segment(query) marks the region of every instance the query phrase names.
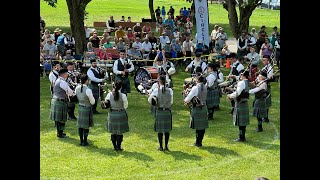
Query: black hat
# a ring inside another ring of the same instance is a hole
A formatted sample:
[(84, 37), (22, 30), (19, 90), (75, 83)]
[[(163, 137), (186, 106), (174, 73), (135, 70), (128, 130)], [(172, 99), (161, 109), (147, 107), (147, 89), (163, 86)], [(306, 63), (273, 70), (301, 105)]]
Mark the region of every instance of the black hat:
[(259, 74), (263, 76), (265, 78), (267, 78), (267, 72), (263, 71), (262, 70)]
[(197, 57), (201, 57), (201, 53), (196, 53), (195, 57), (196, 56)]
[(241, 74), (247, 78), (249, 78), (249, 71), (245, 71)]
[(93, 64), (91, 63), (96, 62), (96, 59), (94, 58), (90, 58), (90, 63)]
[(215, 64), (213, 63), (208, 63), (208, 67), (213, 68), (215, 68)]
[(53, 61), (52, 64), (52, 66), (54, 66), (61, 63), (58, 62), (60, 61)]
[(63, 68), (64, 69), (60, 69), (59, 74), (60, 75), (64, 73), (67, 73), (69, 71), (67, 69)]
[(236, 53), (232, 52), (233, 53), (230, 53), (229, 57), (232, 58), (236, 58), (237, 60), (238, 56)]

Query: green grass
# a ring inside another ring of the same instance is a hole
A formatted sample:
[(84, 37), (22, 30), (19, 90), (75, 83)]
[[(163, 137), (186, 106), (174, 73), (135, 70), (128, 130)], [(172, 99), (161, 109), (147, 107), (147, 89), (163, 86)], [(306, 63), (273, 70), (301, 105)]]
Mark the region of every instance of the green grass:
[[(107, 0), (94, 0), (87, 5), (88, 18), (84, 21), (88, 26), (92, 26), (94, 21), (107, 21), (112, 14), (116, 20), (120, 19), (122, 15), (126, 17), (131, 16), (133, 22), (141, 22), (141, 18), (150, 18), (148, 4), (147, 0), (142, 1), (132, 0), (122, 0), (120, 4), (119, 1)], [(40, 3), (40, 13), (43, 19), (46, 21), (47, 27), (51, 32), (57, 27), (61, 28), (65, 32), (70, 31), (69, 15), (68, 12), (66, 2), (62, 0), (59, 0), (56, 8), (53, 8), (41, 0)], [(280, 32), (280, 11), (276, 10), (262, 9), (257, 8), (253, 13), (250, 19), (250, 26), (249, 31), (254, 26), (258, 31), (263, 24), (268, 28), (266, 30), (268, 34), (271, 34), (273, 26), (277, 26)], [(209, 4), (209, 11), (210, 33), (215, 24), (222, 26), (229, 37), (233, 37), (229, 25), (227, 10), (223, 9), (222, 4)], [(177, 13), (181, 7), (189, 7), (192, 5), (182, 0), (174, 0), (170, 1), (158, 0), (154, 0), (154, 8), (165, 6), (167, 12), (172, 5)]]
[[(75, 121), (67, 121), (65, 131), (70, 138), (64, 139), (57, 139), (53, 121), (49, 120), (49, 105), (50, 101), (49, 82), (48, 78), (40, 78), (40, 107), (41, 111), (40, 138), (40, 178), (45, 179), (172, 179), (197, 179), (250, 180), (261, 175), (273, 180), (280, 179), (280, 135), (279, 83), (272, 83), (272, 106), (270, 112), (270, 123), (263, 123), (264, 131), (260, 133), (254, 132), (257, 125), (257, 119), (251, 116), (246, 135), (247, 141), (243, 143), (232, 142), (238, 133), (238, 128), (232, 124), (232, 117), (229, 113), (231, 109), (225, 95), (221, 99), (221, 111), (214, 112), (214, 120), (209, 122), (209, 127), (206, 131), (202, 148), (189, 147), (195, 140), (195, 130), (189, 129), (189, 111), (183, 104), (181, 93), (184, 78), (189, 77), (189, 73), (184, 73), (181, 68), (173, 77), (174, 88), (173, 121), (173, 129), (171, 133), (169, 144), (170, 152), (160, 152), (156, 150), (158, 146), (157, 133), (153, 131), (154, 118), (149, 111), (149, 105), (145, 96), (139, 94), (133, 86), (133, 77), (130, 77), (132, 90), (128, 97), (129, 105), (128, 112), (130, 132), (124, 134), (123, 148), (126, 150), (122, 152), (114, 152), (109, 133), (105, 129), (107, 110), (102, 110), (98, 105), (98, 109), (102, 114), (94, 115), (95, 126), (91, 128), (88, 139), (91, 146), (87, 147), (79, 146), (79, 139)], [(253, 99), (251, 95), (249, 103), (251, 106)], [(229, 71), (223, 68), (225, 74)], [(250, 114), (253, 109), (250, 105)]]

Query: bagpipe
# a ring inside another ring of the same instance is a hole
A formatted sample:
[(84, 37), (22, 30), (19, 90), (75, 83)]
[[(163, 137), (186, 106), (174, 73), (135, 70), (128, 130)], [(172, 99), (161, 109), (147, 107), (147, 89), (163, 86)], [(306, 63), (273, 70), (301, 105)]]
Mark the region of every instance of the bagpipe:
[[(186, 78), (184, 81), (183, 89), (184, 89), (181, 93), (183, 97), (183, 99), (185, 99), (191, 91), (193, 87), (197, 84), (194, 78), (195, 77), (188, 77), (190, 78)], [(184, 104), (184, 105), (189, 107), (190, 109), (193, 105), (201, 103), (200, 102), (200, 101), (199, 97), (195, 96), (189, 101), (191, 102), (185, 103)], [(203, 75), (202, 73), (201, 77)]]

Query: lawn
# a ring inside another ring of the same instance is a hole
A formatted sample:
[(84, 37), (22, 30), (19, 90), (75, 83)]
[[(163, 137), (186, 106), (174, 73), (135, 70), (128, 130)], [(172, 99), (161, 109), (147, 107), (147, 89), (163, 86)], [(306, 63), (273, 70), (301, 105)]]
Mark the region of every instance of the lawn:
[[(256, 177), (263, 176), (273, 180), (280, 179), (280, 83), (272, 83), (272, 106), (269, 113), (270, 123), (263, 123), (264, 132), (256, 133), (257, 121), (256, 117), (250, 116), (250, 124), (247, 128), (246, 136), (247, 141), (243, 143), (232, 142), (238, 136), (238, 128), (232, 124), (232, 117), (229, 113), (231, 109), (231, 103), (227, 100), (225, 95), (221, 98), (220, 111), (214, 112), (214, 120), (210, 122), (203, 141), (203, 147), (199, 148), (189, 146), (195, 142), (195, 130), (189, 129), (189, 113), (188, 108), (184, 106), (181, 93), (184, 79), (190, 75), (179, 68), (173, 77), (174, 89), (174, 103), (172, 107), (173, 119), (173, 129), (171, 133), (169, 145), (171, 152), (160, 152), (156, 150), (158, 146), (157, 133), (153, 131), (154, 119), (150, 112), (147, 97), (138, 93), (133, 86), (133, 76), (130, 76), (132, 91), (128, 96), (129, 106), (128, 111), (130, 132), (124, 134), (123, 152), (114, 152), (110, 137), (105, 127), (108, 110), (102, 110), (98, 105), (98, 109), (102, 114), (94, 115), (95, 126), (91, 128), (88, 139), (91, 145), (87, 147), (79, 146), (79, 138), (75, 121), (67, 121), (65, 131), (70, 138), (62, 139), (57, 139), (54, 124), (49, 118), (50, 109), (49, 107), (50, 101), (49, 82), (48, 78), (40, 78), (40, 178), (45, 179), (191, 179), (252, 180)], [(111, 14), (118, 20), (121, 16), (131, 16), (133, 21), (139, 21), (142, 17), (149, 18), (148, 1), (122, 0), (119, 6), (119, 1), (101, 0), (93, 0), (88, 6), (89, 16), (85, 23), (91, 25), (93, 21), (106, 21)], [(63, 29), (70, 29), (68, 14), (65, 1), (59, 0), (56, 8), (52, 8), (40, 1), (41, 6), (40, 11), (50, 30), (59, 27)], [(275, 11), (263, 9), (257, 9), (251, 17), (250, 26), (257, 28), (266, 24), (269, 35), (273, 26), (280, 26), (279, 11)], [(231, 36), (226, 11), (219, 5), (209, 5), (211, 27), (215, 24), (222, 25)], [(167, 11), (171, 5), (177, 10), (181, 7), (191, 5), (182, 1), (175, 0), (170, 1), (155, 0), (154, 7), (165, 5)], [(250, 95), (249, 106), (252, 114), (252, 102), (254, 97)], [(225, 76), (230, 70), (222, 68)]]
[[(150, 18), (150, 15), (147, 0), (142, 1), (132, 0), (122, 0), (120, 4), (119, 1), (107, 0), (94, 0), (87, 5), (88, 18), (84, 21), (88, 26), (92, 26), (94, 21), (107, 21), (112, 14), (115, 20), (120, 20), (122, 14), (126, 19), (130, 15), (133, 22), (141, 22), (141, 18)], [(52, 32), (57, 27), (61, 28), (65, 32), (70, 30), (69, 16), (67, 6), (65, 1), (59, 0), (56, 8), (53, 8), (41, 0), (40, 3), (40, 14), (45, 21), (48, 29)], [(271, 34), (273, 26), (277, 26), (280, 32), (280, 11), (278, 10), (261, 9), (257, 8), (253, 13), (250, 19), (250, 28), (255, 27), (258, 31), (263, 24), (268, 28), (266, 30), (268, 34)], [(209, 4), (209, 12), (210, 32), (211, 32), (215, 24), (222, 26), (229, 37), (233, 37), (229, 26), (227, 10), (223, 9), (222, 4)], [(183, 0), (174, 0), (170, 1), (158, 0), (154, 0), (154, 8), (165, 6), (167, 12), (172, 5), (177, 13), (181, 7), (190, 7), (192, 3), (187, 3)]]

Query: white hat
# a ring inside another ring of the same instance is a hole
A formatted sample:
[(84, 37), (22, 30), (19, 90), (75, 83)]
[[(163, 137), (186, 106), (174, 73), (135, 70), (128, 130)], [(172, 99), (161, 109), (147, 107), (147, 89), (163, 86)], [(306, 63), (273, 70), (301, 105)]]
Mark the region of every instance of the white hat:
[(168, 41), (165, 43), (169, 44), (172, 42)]

